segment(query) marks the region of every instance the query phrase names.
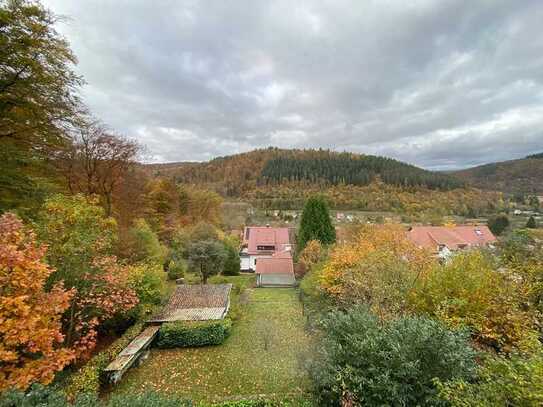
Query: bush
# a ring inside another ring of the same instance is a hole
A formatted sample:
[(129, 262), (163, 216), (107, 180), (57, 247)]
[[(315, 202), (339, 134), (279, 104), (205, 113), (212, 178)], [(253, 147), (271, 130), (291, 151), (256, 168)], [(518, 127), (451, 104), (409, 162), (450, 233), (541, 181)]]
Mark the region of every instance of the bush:
[(96, 395), (99, 393), (101, 385), (106, 384), (107, 380), (104, 370), (108, 365), (141, 331), (143, 326), (143, 322), (134, 325), (127, 330), (122, 336), (112, 343), (109, 347), (95, 355), (82, 367), (69, 378), (68, 384), (65, 388), (64, 391), (69, 398), (72, 399), (81, 394), (87, 394)]
[(318, 240), (311, 240), (307, 242), (307, 243), (305, 248), (300, 252), (298, 259), (299, 263), (304, 265), (307, 271), (311, 271), (315, 266), (323, 260), (326, 254), (324, 248)]
[(243, 400), (229, 401), (210, 405), (213, 407), (310, 407), (313, 405), (310, 400), (303, 398), (288, 398), (284, 399), (263, 399)]
[(444, 383), (438, 383), (441, 397), (447, 401), (453, 406), (477, 406), (481, 407), (504, 406), (543, 406), (543, 356), (540, 352), (530, 357), (525, 358), (519, 355), (512, 355), (511, 358), (488, 357), (479, 370), (477, 380), (470, 382), (460, 380)]
[(35, 385), (26, 393), (16, 390), (11, 391), (0, 396), (0, 407), (124, 407), (128, 406), (135, 407), (188, 407), (192, 406), (192, 402), (170, 395), (166, 396), (156, 392), (140, 394), (124, 394), (114, 395), (107, 400), (99, 400), (97, 395), (89, 394), (83, 394), (78, 396), (73, 402), (69, 402), (64, 394), (51, 387), (46, 387), (39, 385)]
[(207, 321), (187, 321), (164, 323), (160, 329), (156, 347), (163, 348), (188, 347), (192, 347), (222, 344), (229, 334), (231, 327), (231, 319), (223, 319), (225, 320)]
[(169, 265), (167, 274), (168, 280), (176, 280), (185, 276), (185, 273), (187, 269), (187, 265), (186, 265), (185, 261), (181, 260), (174, 261), (172, 260)]
[(537, 228), (537, 223), (534, 217), (535, 216), (530, 216), (526, 224), (526, 228), (535, 229)]
[(141, 304), (152, 304), (157, 305), (161, 303), (162, 297), (165, 287), (163, 272), (160, 265), (156, 264), (140, 264), (129, 267), (129, 275), (130, 285), (135, 291)]
[(240, 259), (238, 251), (235, 248), (228, 244), (224, 244), (226, 253), (226, 257), (224, 265), (223, 273), (221, 274), (228, 276), (236, 276), (240, 274)]
[(347, 313), (333, 312), (325, 319), (322, 329), (324, 337), (318, 352), (319, 357), (310, 364), (309, 371), (318, 405), (336, 406), (343, 405), (393, 405), (400, 406), (435, 405), (439, 403), (437, 388), (434, 384), (435, 377), (443, 381), (458, 379), (470, 379), (474, 376), (476, 367), (475, 358), (476, 354), (469, 344), (469, 333), (462, 331), (450, 331), (438, 321), (417, 317), (408, 317), (386, 322), (381, 322), (365, 308), (356, 307)]

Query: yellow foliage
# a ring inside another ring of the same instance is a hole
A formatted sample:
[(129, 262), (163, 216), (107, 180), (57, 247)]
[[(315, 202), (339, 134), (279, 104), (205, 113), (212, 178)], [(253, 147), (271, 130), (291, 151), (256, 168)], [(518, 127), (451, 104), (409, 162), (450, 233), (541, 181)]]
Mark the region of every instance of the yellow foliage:
[(420, 280), (415, 294), (410, 299), (413, 309), (438, 318), (453, 328), (467, 327), (471, 330), (474, 338), (481, 346), (488, 346), (500, 351), (509, 352), (515, 348), (524, 349), (531, 347), (538, 341), (534, 326), (534, 316), (523, 307), (522, 299), (527, 297), (526, 286), (512, 275), (505, 271), (497, 271), (492, 261), (484, 254), (478, 251), (457, 254), (449, 263), (435, 269)]
[(299, 258), (299, 262), (303, 264), (307, 269), (311, 270), (313, 266), (321, 261), (323, 254), (324, 256), (323, 249), (321, 243), (317, 240), (310, 240), (306, 245), (306, 246), (300, 254)]
[(434, 266), (435, 262), (426, 251), (418, 248), (406, 238), (405, 230), (399, 225), (389, 224), (385, 225), (366, 225), (361, 228), (358, 235), (353, 243), (336, 246), (330, 255), (328, 261), (324, 264), (320, 278), (321, 287), (330, 295), (340, 302), (349, 303), (366, 303), (382, 316), (406, 311), (406, 300), (416, 281)]

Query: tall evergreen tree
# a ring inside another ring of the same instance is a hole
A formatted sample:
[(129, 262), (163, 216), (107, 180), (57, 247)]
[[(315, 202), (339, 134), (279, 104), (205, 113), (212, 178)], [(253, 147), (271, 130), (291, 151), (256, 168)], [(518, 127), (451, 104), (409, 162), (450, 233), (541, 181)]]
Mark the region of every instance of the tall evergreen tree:
[(506, 214), (500, 214), (489, 219), (488, 222), (488, 226), (492, 233), (496, 235), (501, 235), (510, 224), (510, 222)]
[(533, 229), (537, 228), (537, 224), (535, 219), (534, 216), (530, 216), (530, 217), (527, 222), (526, 227), (527, 228)]
[(298, 249), (303, 250), (309, 240), (316, 240), (324, 244), (330, 244), (335, 242), (336, 238), (335, 228), (333, 226), (330, 218), (328, 206), (324, 198), (315, 196), (307, 200), (303, 210), (298, 237)]

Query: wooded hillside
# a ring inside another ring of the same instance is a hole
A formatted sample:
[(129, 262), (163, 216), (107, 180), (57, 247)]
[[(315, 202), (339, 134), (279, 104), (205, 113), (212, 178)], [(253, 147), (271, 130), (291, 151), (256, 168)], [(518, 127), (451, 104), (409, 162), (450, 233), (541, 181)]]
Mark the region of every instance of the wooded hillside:
[(543, 194), (543, 153), (530, 155), (521, 159), (492, 163), (454, 172), (453, 175), (478, 188), (516, 194)]
[(430, 189), (447, 190), (464, 187), (464, 182), (449, 175), (425, 170), (390, 158), (350, 153), (340, 153), (327, 150), (289, 150), (274, 148), (268, 148), (230, 156), (217, 158), (205, 163), (185, 163), (148, 166), (155, 175), (173, 176), (176, 181), (184, 183), (203, 183), (208, 184), (224, 195), (236, 197), (258, 186), (269, 185), (282, 185), (293, 182), (298, 182), (322, 185), (351, 185), (364, 186), (376, 181), (381, 181), (386, 184), (404, 187), (422, 187)]

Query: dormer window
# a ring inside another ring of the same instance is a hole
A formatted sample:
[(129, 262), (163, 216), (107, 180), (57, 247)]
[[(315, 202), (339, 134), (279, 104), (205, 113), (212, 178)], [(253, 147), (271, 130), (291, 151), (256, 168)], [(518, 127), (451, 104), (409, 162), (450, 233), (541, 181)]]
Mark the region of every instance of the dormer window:
[(275, 250), (275, 246), (271, 245), (257, 245), (257, 250), (266, 251), (273, 251)]

